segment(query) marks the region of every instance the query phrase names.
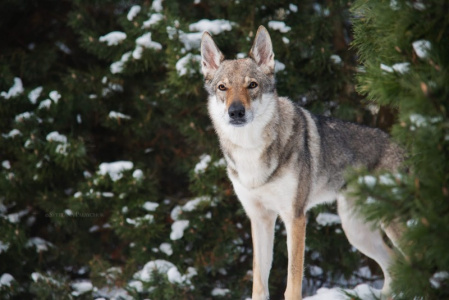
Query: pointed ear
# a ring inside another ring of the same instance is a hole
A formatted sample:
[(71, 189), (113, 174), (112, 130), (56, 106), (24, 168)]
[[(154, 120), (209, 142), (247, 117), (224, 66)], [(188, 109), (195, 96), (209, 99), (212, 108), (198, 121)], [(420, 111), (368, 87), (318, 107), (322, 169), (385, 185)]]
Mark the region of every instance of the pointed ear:
[(215, 72), (218, 68), (221, 63), (224, 59), (223, 55), (216, 45), (211, 36), (208, 32), (204, 32), (202, 36), (201, 45), (201, 55), (202, 59), (201, 64), (203, 74), (206, 79), (213, 76)]
[(271, 39), (269, 34), (267, 30), (264, 26), (259, 26), (253, 45), (249, 53), (249, 56), (263, 69), (265, 73), (274, 73), (275, 62), (274, 61), (274, 56)]

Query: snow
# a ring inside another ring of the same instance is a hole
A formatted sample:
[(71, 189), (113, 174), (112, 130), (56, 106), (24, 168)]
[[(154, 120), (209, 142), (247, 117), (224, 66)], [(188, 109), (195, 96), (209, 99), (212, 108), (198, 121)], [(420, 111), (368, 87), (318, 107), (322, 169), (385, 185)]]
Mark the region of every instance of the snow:
[(22, 135), (20, 131), (17, 129), (13, 129), (7, 134), (3, 134), (1, 135), (5, 138), (12, 138), (19, 135)]
[(294, 4), (289, 4), (289, 10), (292, 12), (296, 13), (298, 10), (298, 6)]
[(184, 44), (185, 51), (189, 51), (193, 49), (198, 49), (200, 46), (203, 32), (185, 33), (181, 31), (179, 33), (179, 37), (180, 41)]
[(385, 71), (389, 73), (393, 73), (393, 68), (390, 68), (392, 67), (386, 65), (382, 63), (380, 65), (381, 70)]
[(226, 167), (227, 163), (226, 165), (226, 160), (223, 158), (219, 159), (219, 160), (214, 162), (213, 165), (213, 166), (218, 167)]
[(127, 37), (126, 33), (118, 31), (114, 31), (100, 37), (99, 40), (101, 42), (106, 42), (108, 46), (113, 46), (117, 45), (127, 38), (125, 37)]
[(114, 286), (107, 286), (100, 289), (94, 287), (94, 293), (92, 299), (100, 300), (104, 300), (108, 299), (113, 300), (134, 300), (135, 298), (129, 295), (129, 294), (125, 289), (116, 287)]
[(396, 0), (390, 0), (390, 7), (391, 9), (396, 11), (400, 9), (399, 4), (398, 6), (398, 1)]
[(406, 62), (402, 62), (404, 63), (397, 63), (392, 66), (393, 70), (401, 74), (403, 74), (409, 71), (410, 63)]
[(97, 225), (95, 225), (91, 227), (90, 226), (89, 231), (91, 233), (96, 232), (101, 228)]
[[(380, 290), (375, 289), (371, 287), (366, 284), (357, 285), (353, 290), (337, 288), (322, 288), (318, 289), (316, 295), (304, 298), (304, 300), (349, 300), (353, 299), (357, 297), (361, 299), (366, 300), (375, 300), (380, 299), (381, 294)], [(344, 294), (347, 293), (356, 297), (351, 297)]]
[(54, 131), (47, 134), (46, 139), (48, 142), (52, 142), (67, 143), (67, 137), (64, 135), (60, 134), (56, 131)]
[(414, 1), (412, 5), (413, 5), (413, 9), (414, 8), (417, 10), (422, 11), (426, 9), (426, 8), (425, 4), (420, 1)]
[(200, 160), (196, 165), (194, 169), (194, 172), (195, 174), (204, 173), (208, 166), (211, 161), (211, 156), (207, 154), (204, 154), (200, 156)]
[(372, 188), (373, 188), (377, 181), (376, 177), (369, 175), (365, 175), (367, 176), (359, 177), (358, 179), (358, 183), (360, 184), (364, 184), (369, 187)]
[(59, 49), (60, 50), (66, 54), (68, 55), (72, 53), (71, 49), (65, 44), (63, 42), (59, 41), (55, 42), (55, 44)]
[(182, 238), (184, 234), (184, 230), (189, 226), (189, 221), (187, 220), (177, 220), (172, 224), (171, 229), (170, 239), (173, 240), (177, 240)]
[(366, 200), (367, 205), (368, 204), (372, 204), (376, 202), (376, 199), (370, 196), (368, 196)]
[(426, 126), (428, 123), (425, 117), (419, 114), (412, 114), (408, 117), (410, 118), (410, 122), (417, 127), (419, 127)]
[(144, 203), (142, 207), (146, 210), (149, 211), (155, 211), (159, 205), (159, 203), (154, 202), (150, 202), (148, 201)]
[(0, 94), (0, 96), (4, 97), (5, 99), (9, 99), (17, 96), (23, 93), (24, 91), (22, 81), (19, 77), (15, 77), (14, 80), (13, 86), (7, 91), (9, 92), (2, 91)]
[(232, 26), (236, 24), (227, 20), (219, 19), (213, 20), (203, 19), (195, 23), (190, 24), (189, 26), (189, 30), (192, 31), (198, 31), (202, 33), (202, 32), (207, 31), (213, 35), (217, 35), (225, 31), (232, 31)]
[(146, 214), (146, 215), (142, 217), (138, 217), (133, 219), (129, 218), (126, 218), (126, 222), (131, 225), (133, 225), (136, 227), (138, 227), (142, 225), (143, 224), (149, 224), (153, 223), (154, 219), (154, 216), (149, 214)]
[(308, 269), (309, 269), (309, 273), (313, 276), (319, 276), (323, 274), (323, 269), (321, 267), (315, 266), (309, 266)]
[[(130, 282), (129, 285), (137, 290), (137, 291), (142, 290), (142, 284), (138, 283), (138, 281), (149, 282), (152, 280), (152, 275), (155, 270), (161, 274), (165, 274), (170, 282), (174, 284), (184, 284), (191, 285), (190, 279), (198, 274), (195, 268), (191, 267), (188, 268), (186, 274), (182, 275), (174, 264), (165, 260), (159, 259), (149, 262), (143, 267), (144, 268), (133, 275), (135, 280)], [(193, 286), (190, 287), (193, 288)]]
[(417, 40), (412, 43), (413, 48), (417, 56), (422, 59), (427, 58), (431, 49), (431, 44), (429, 41), (425, 40)]
[(384, 71), (391, 73), (396, 72), (400, 74), (403, 74), (409, 71), (410, 63), (406, 62), (401, 62), (403, 63), (397, 63), (395, 64), (391, 67), (382, 63), (380, 64), (380, 68)]
[(277, 60), (275, 60), (275, 73), (285, 70), (285, 64), (284, 64), (281, 62)]
[(211, 201), (210, 197), (206, 196), (202, 196), (202, 197), (193, 198), (193, 199), (188, 201), (182, 208), (183, 211), (192, 211), (196, 209), (199, 204), (205, 202), (209, 202)]
[(395, 185), (395, 181), (392, 178), (392, 177), (387, 174), (384, 174), (379, 176), (379, 183), (383, 185)]
[(141, 6), (139, 5), (133, 5), (130, 9), (127, 15), (127, 19), (130, 21), (132, 21), (135, 17), (141, 10)]
[(51, 107), (52, 101), (49, 99), (47, 99), (41, 102), (40, 103), (38, 107), (38, 109), (49, 109)]
[(83, 281), (75, 282), (71, 284), (73, 290), (71, 294), (76, 297), (91, 291), (93, 290), (93, 286), (91, 282), (87, 280), (85, 280)]
[(324, 213), (319, 213), (317, 217), (316, 218), (317, 223), (321, 225), (322, 226), (328, 226), (341, 223), (341, 220), (339, 216), (335, 214), (323, 212)]
[(43, 274), (37, 272), (33, 272), (31, 275), (31, 277), (34, 282), (38, 282), (41, 280), (47, 283), (51, 283), (52, 285), (60, 287), (62, 284), (58, 281), (55, 279), (50, 276), (52, 275), (46, 275), (48, 276), (42, 275)]
[(433, 275), (429, 280), (433, 288), (438, 289), (440, 288), (442, 283), (444, 284), (444, 281), (448, 279), (449, 277), (449, 272), (445, 271), (441, 271), (433, 274)]
[(9, 214), (4, 217), (11, 223), (15, 224), (19, 223), (19, 222), (21, 218), (29, 213), (29, 210), (27, 209), (25, 209), (18, 212)]
[(172, 283), (175, 283), (182, 284), (183, 282), (184, 281), (182, 276), (179, 271), (176, 267), (173, 267), (169, 269), (167, 273), (168, 280)]
[[(198, 274), (195, 268), (191, 267), (190, 266), (187, 270), (187, 274), (183, 275), (179, 272), (177, 268), (175, 266), (171, 268), (170, 268), (167, 273), (168, 280), (172, 283), (183, 284), (191, 285), (191, 283), (190, 278)], [(193, 289), (193, 286), (191, 286), (191, 289)]]
[(62, 155), (68, 155), (69, 144), (60, 144), (55, 148), (55, 152)]
[(7, 252), (9, 248), (10, 244), (9, 243), (5, 243), (1, 241), (0, 242), (0, 254), (4, 252)]
[(143, 48), (142, 46), (136, 46), (136, 47), (132, 53), (132, 57), (137, 60), (137, 59), (141, 59), (142, 58)]
[(227, 295), (230, 291), (229, 289), (218, 288), (214, 288), (211, 293), (212, 296), (223, 296)]
[(131, 119), (131, 117), (127, 115), (120, 113), (121, 112), (110, 111), (110, 112), (108, 116), (109, 118), (114, 119)]
[(269, 21), (268, 23), (268, 27), (271, 29), (280, 31), (282, 33), (286, 33), (290, 31), (291, 29), (291, 27), (287, 26), (284, 22), (280, 21)]
[(187, 74), (191, 75), (195, 73), (198, 68), (188, 68), (188, 65), (192, 63), (199, 65), (202, 56), (189, 53), (187, 55), (179, 59), (176, 64), (176, 69), (179, 76), (183, 76)]
[(203, 196), (201, 197), (197, 197), (192, 199), (185, 203), (182, 207), (178, 205), (174, 207), (170, 214), (171, 218), (175, 221), (177, 221), (178, 220), (180, 215), (185, 211), (187, 212), (192, 211), (197, 208), (198, 205), (203, 202), (211, 202), (211, 205), (213, 205), (209, 196)]
[(340, 56), (335, 54), (332, 54), (330, 57), (331, 62), (335, 64), (337, 64), (337, 65), (342, 63), (342, 60)]
[(48, 251), (49, 247), (53, 247), (55, 246), (51, 243), (39, 237), (31, 237), (27, 242), (25, 246), (28, 248), (31, 247), (35, 247), (37, 253), (44, 251)]
[(179, 206), (175, 206), (171, 212), (170, 215), (173, 221), (174, 220), (178, 220), (180, 214), (182, 214), (182, 208)]
[(153, 0), (152, 5), (152, 7), (151, 7), (154, 11), (158, 12), (162, 12), (163, 8), (162, 4), (162, 0)]
[(162, 14), (158, 13), (153, 13), (155, 14), (151, 14), (149, 19), (143, 22), (142, 28), (144, 29), (148, 29), (152, 27), (154, 25), (158, 23), (162, 20), (163, 20), (164, 16)]
[(139, 280), (142, 281), (147, 282), (151, 281), (152, 277), (152, 272), (157, 271), (160, 273), (166, 273), (173, 267), (175, 267), (174, 264), (168, 261), (160, 259), (157, 260), (151, 261), (145, 264), (142, 270), (134, 274), (134, 278)]
[(160, 251), (168, 255), (169, 256), (170, 256), (174, 253), (173, 252), (171, 244), (167, 243), (162, 243), (159, 247)]
[(123, 175), (122, 172), (133, 168), (133, 163), (129, 161), (115, 161), (117, 162), (106, 163), (102, 163), (100, 164), (98, 173), (101, 175), (105, 175), (108, 174), (114, 182), (120, 179), (121, 179)]
[(15, 280), (13, 276), (12, 275), (8, 273), (4, 273), (0, 278), (0, 288), (4, 287), (2, 286), (6, 286), (10, 287), (11, 286), (11, 282)]
[(41, 94), (43, 90), (43, 87), (41, 86), (38, 87), (29, 92), (28, 97), (29, 101), (33, 104), (36, 104), (37, 100)]
[(142, 293), (143, 291), (143, 283), (141, 281), (135, 280), (133, 280), (128, 283), (128, 286), (134, 289), (139, 293)]
[(54, 101), (55, 104), (57, 104), (59, 100), (61, 97), (61, 96), (58, 91), (54, 91), (56, 90), (52, 91), (49, 94), (50, 99)]
[(125, 53), (124, 53), (119, 61), (115, 62), (110, 65), (110, 70), (112, 74), (120, 73), (123, 71), (124, 65), (128, 60), (132, 54), (132, 52), (130, 51)]
[(39, 279), (43, 279), (45, 277), (43, 276), (39, 273), (37, 272), (33, 272), (31, 275), (32, 278), (34, 282), (38, 282)]
[(150, 32), (143, 35), (136, 39), (136, 44), (139, 46), (141, 46), (149, 49), (160, 50), (162, 49), (162, 45), (160, 43), (152, 41), (151, 36), (151, 32)]
[(313, 8), (318, 15), (327, 16), (331, 15), (330, 14), (330, 10), (327, 8), (323, 9), (321, 5), (318, 3), (314, 3), (313, 6)]
[(133, 172), (132, 177), (137, 180), (142, 180), (144, 177), (143, 171), (139, 169), (137, 169)]

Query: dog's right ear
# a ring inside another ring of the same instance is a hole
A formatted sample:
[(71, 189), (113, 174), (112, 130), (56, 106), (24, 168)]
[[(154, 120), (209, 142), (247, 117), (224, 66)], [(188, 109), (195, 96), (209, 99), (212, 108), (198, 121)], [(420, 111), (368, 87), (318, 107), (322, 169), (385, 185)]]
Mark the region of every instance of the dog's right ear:
[(221, 63), (224, 59), (223, 55), (216, 45), (211, 36), (208, 32), (204, 32), (202, 36), (201, 45), (201, 58), (202, 56), (201, 65), (203, 74), (205, 79), (213, 77), (214, 73), (218, 68)]

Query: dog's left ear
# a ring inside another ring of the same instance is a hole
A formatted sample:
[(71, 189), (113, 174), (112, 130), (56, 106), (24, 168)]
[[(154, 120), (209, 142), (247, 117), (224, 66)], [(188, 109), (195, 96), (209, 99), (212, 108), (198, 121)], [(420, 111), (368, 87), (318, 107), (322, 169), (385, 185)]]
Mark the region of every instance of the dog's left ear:
[(261, 25), (258, 29), (253, 45), (249, 53), (249, 55), (263, 70), (266, 74), (270, 74), (274, 73), (275, 64), (274, 59), (274, 54), (271, 39), (269, 34), (266, 28)]
[(211, 36), (208, 32), (204, 32), (202, 36), (201, 45), (201, 58), (202, 56), (201, 65), (203, 74), (206, 79), (212, 77), (219, 66), (224, 59), (224, 56), (216, 45)]

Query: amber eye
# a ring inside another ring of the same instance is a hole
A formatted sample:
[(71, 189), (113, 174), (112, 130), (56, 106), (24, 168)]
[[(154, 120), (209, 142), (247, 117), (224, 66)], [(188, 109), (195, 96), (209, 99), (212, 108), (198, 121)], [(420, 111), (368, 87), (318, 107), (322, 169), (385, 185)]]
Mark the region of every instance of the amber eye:
[(221, 84), (218, 86), (219, 91), (220, 90), (223, 91), (227, 90), (226, 89), (225, 85)]
[(257, 87), (259, 85), (255, 82), (251, 82), (248, 87), (248, 88), (253, 89)]

